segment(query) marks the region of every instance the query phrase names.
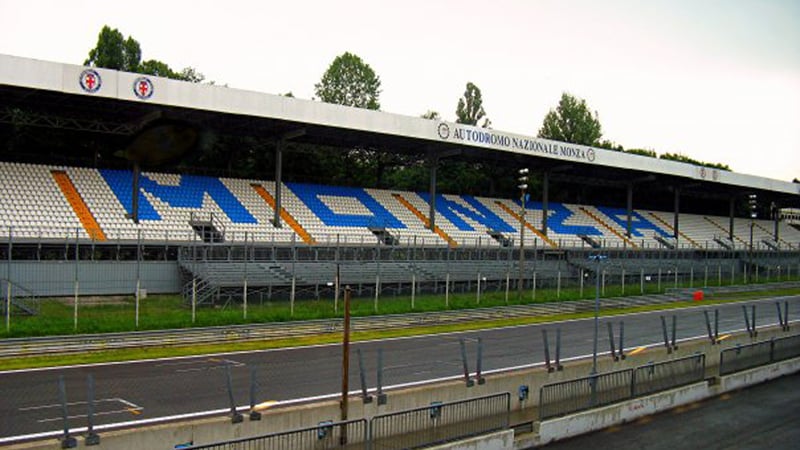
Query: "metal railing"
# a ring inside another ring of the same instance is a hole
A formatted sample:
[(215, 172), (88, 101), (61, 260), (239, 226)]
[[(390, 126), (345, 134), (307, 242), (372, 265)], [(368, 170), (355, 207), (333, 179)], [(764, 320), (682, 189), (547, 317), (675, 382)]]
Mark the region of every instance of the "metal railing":
[(352, 450), (369, 449), (366, 418), (342, 422), (322, 422), (317, 426), (283, 432), (274, 433), (257, 437), (247, 438), (204, 445), (185, 447), (189, 449), (224, 450), (292, 450), (311, 449), (316, 450), (343, 449)]
[(547, 419), (602, 406), (618, 402), (630, 398), (632, 393), (633, 369), (627, 369), (618, 371), (593, 375), (577, 379), (545, 385), (540, 388), (540, 394), (539, 411), (541, 420)]
[(786, 337), (743, 345), (738, 345), (735, 347), (723, 350), (720, 354), (720, 367), (719, 372), (721, 376), (800, 356), (800, 335)]
[(467, 400), (443, 403), (435, 402), (428, 406), (373, 417), (370, 421), (370, 442), (374, 450), (418, 448), (462, 439), (505, 429), (509, 427), (510, 393), (506, 392)]
[(632, 396), (641, 396), (701, 381), (705, 378), (705, 354), (698, 354), (674, 360), (658, 363), (653, 363), (638, 367), (634, 371), (632, 383)]

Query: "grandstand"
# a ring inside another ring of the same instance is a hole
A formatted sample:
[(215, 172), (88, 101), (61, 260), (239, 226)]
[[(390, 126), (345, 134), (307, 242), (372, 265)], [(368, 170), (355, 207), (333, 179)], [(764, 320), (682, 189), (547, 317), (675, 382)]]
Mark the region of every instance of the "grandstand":
[[(435, 292), (476, 287), (499, 289), (518, 273), (524, 286), (570, 276), (577, 280), (595, 269), (585, 257), (599, 250), (614, 257), (608, 273), (674, 273), (735, 274), (775, 266), (800, 274), (800, 227), (778, 217), (763, 218), (737, 217), (736, 203), (755, 193), (763, 203), (796, 208), (800, 203), (800, 185), (763, 178), (443, 122), (151, 77), (153, 94), (143, 99), (127, 88), (136, 75), (100, 69), (92, 71), (104, 80), (101, 87), (89, 89), (81, 84), (86, 68), (0, 55), (0, 136), (8, 137), (17, 125), (70, 132), (110, 146), (136, 135), (144, 118), (167, 114), (200, 128), (212, 127), (221, 134), (241, 134), (274, 141), (277, 162), (287, 141), (351, 148), (363, 146), (401, 153), (425, 150), (431, 163), (431, 190), (422, 192), (282, 181), (282, 165), (276, 164), (274, 178), (254, 179), (125, 169), (86, 158), (79, 164), (24, 163), (19, 151), (6, 151), (0, 164), (0, 234), (4, 281), (31, 295), (71, 295), (69, 283), (58, 285), (45, 281), (69, 267), (38, 269), (27, 261), (110, 261), (92, 268), (94, 294), (131, 293), (132, 282), (104, 283), (104, 268), (133, 260), (170, 265), (173, 281), (142, 280), (151, 293), (199, 290), (201, 302), (241, 295), (243, 281), (251, 287), (250, 294), (274, 297), (320, 297), (335, 279), (355, 285), (362, 294), (404, 293), (413, 288)], [(578, 189), (588, 185), (596, 195), (578, 201), (528, 200), (523, 206), (517, 199), (436, 192), (436, 167), (452, 158), (534, 168), (544, 177)], [(633, 203), (633, 190), (645, 192), (638, 206)], [(620, 193), (626, 194), (626, 201), (605, 201)]]

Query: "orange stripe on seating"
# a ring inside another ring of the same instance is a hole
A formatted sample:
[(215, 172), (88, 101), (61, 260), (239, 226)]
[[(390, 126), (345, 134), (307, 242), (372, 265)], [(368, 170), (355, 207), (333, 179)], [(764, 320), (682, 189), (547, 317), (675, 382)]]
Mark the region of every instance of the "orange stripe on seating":
[[(650, 216), (659, 222), (664, 226), (670, 231), (674, 232), (674, 228), (669, 224), (661, 218), (654, 213), (650, 212)], [(703, 247), (681, 231), (679, 231), (678, 234), (689, 242), (696, 247), (702, 249)]]
[[(397, 193), (391, 194), (404, 206), (410, 211), (418, 218), (422, 221), (426, 228), (430, 229), (430, 223), (429, 219), (422, 214), (419, 210), (406, 199), (401, 195)], [(441, 230), (438, 226), (434, 226), (434, 232), (445, 240), (451, 247), (455, 247), (458, 245), (456, 241), (451, 238), (447, 233)]]
[(90, 238), (97, 241), (106, 241), (107, 239), (103, 231), (92, 214), (82, 197), (65, 171), (57, 170), (53, 170), (51, 173), (66, 199), (70, 204)]
[[(315, 240), (304, 228), (285, 208), (281, 207), (280, 216), (300, 237), (306, 244), (316, 244)], [(274, 198), (261, 184), (250, 184), (253, 188), (265, 201), (274, 211), (276, 207), (276, 203)]]
[(596, 221), (601, 225), (610, 231), (615, 235), (623, 240), (634, 248), (637, 248), (637, 245), (631, 240), (620, 233), (599, 217), (590, 211), (585, 208), (581, 206), (580, 209), (589, 216)]
[[(550, 245), (551, 247), (556, 248), (557, 244), (528, 222), (524, 221), (524, 225), (541, 239)], [(518, 221), (521, 221), (521, 216), (506, 205), (498, 200), (494, 202), (499, 206)]]

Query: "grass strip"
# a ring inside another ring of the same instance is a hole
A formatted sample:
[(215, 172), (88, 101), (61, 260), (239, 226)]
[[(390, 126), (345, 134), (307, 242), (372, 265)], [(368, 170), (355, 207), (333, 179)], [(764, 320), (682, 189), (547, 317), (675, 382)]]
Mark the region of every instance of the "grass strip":
[[(72, 354), (6, 358), (0, 359), (0, 370), (9, 370), (72, 365), (129, 361), (243, 351), (251, 351), (328, 344), (341, 343), (341, 333), (327, 333), (320, 335), (252, 341), (232, 342), (186, 346), (173, 346), (120, 349)], [(352, 333), (351, 340), (355, 342), (453, 332), (472, 331), (510, 326), (555, 322), (570, 320), (592, 318), (595, 313), (588, 311), (586, 312), (538, 316), (527, 316), (502, 319), (484, 320), (383, 330), (358, 331)], [(720, 296), (700, 302), (682, 301), (660, 304), (600, 310), (600, 316), (614, 316), (626, 314), (668, 310), (727, 303), (775, 296), (800, 294), (800, 289), (779, 289), (781, 290), (742, 293)]]

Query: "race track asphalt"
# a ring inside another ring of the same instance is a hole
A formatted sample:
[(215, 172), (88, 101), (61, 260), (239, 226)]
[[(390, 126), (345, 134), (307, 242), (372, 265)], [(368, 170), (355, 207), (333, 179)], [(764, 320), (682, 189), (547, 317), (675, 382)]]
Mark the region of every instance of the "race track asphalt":
[[(0, 373), (0, 438), (60, 430), (62, 426), (58, 384), (59, 377), (64, 376), (71, 427), (86, 427), (87, 375), (92, 374), (95, 384), (95, 425), (151, 419), (230, 408), (226, 386), (226, 367), (230, 368), (235, 405), (248, 405), (251, 371), (255, 371), (258, 386), (255, 402), (283, 401), (335, 394), (341, 387), (341, 345), (320, 346), (149, 361), (106, 364)], [(375, 388), (378, 349), (382, 349), (384, 369), (383, 384), (385, 388), (401, 384), (448, 377), (457, 377), (463, 373), (459, 340), (464, 337), (471, 372), (475, 370), (477, 338), (483, 339), (483, 371), (543, 363), (544, 357), (541, 328), (549, 329), (551, 350), (555, 345), (555, 329), (560, 327), (562, 336), (562, 359), (592, 354), (594, 326), (592, 318), (562, 322), (357, 343), (352, 345), (350, 361), (350, 389), (359, 390), (358, 349), (362, 353), (368, 387)], [(633, 314), (600, 319), (599, 352), (609, 351), (606, 321), (612, 321), (618, 334), (619, 321), (624, 320), (625, 348), (663, 343), (660, 315), (677, 317), (677, 339), (707, 335), (702, 306), (688, 309)], [(778, 323), (773, 299), (707, 307), (720, 309), (720, 334), (745, 328), (741, 304), (757, 304), (757, 326), (762, 327)], [(800, 307), (800, 295), (780, 299), (789, 301), (790, 315)]]

